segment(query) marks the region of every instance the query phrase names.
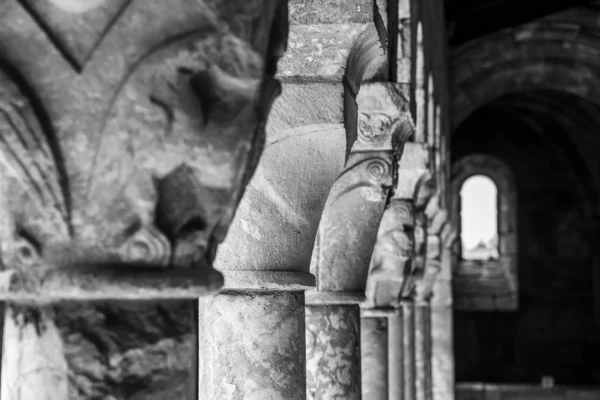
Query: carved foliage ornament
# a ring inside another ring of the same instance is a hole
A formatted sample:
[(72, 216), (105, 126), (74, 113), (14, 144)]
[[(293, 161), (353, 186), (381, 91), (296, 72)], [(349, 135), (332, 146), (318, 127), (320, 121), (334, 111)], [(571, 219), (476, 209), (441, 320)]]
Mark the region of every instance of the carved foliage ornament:
[[(89, 149), (81, 149), (79, 134), (58, 140), (39, 119), (28, 97), (5, 74), (0, 74), (0, 188), (5, 208), (2, 217), (10, 237), (2, 238), (4, 268), (14, 275), (10, 293), (0, 293), (0, 297), (22, 300), (40, 301), (63, 298), (196, 297), (219, 289), (223, 284), (223, 276), (211, 267), (217, 246), (224, 238), (246, 185), (254, 172), (264, 145), (265, 125), (273, 101), (282, 91), (274, 76), (277, 61), (287, 45), (287, 2), (266, 1), (262, 2), (263, 12), (273, 16), (271, 25), (256, 26), (255, 30), (266, 29), (269, 40), (260, 53), (249, 44), (250, 38), (239, 37), (218, 26), (182, 37), (156, 49), (138, 63), (119, 89), (103, 131), (91, 137)], [(76, 176), (77, 184), (71, 184), (70, 178)]]

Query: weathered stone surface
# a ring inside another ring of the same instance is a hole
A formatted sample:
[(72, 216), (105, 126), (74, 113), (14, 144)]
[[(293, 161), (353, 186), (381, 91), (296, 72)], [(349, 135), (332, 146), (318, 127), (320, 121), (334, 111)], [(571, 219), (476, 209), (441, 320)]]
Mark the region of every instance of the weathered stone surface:
[(375, 317), (363, 317), (361, 320), (361, 352), (362, 374), (362, 399), (388, 400), (388, 339), (388, 324), (387, 317), (373, 318)]
[(275, 102), (267, 126), (267, 148), (273, 143), (279, 141), (295, 132), (293, 128), (324, 125), (330, 124), (342, 126), (344, 122), (343, 109), (343, 87), (341, 83), (337, 83), (322, 81), (312, 82), (308, 81), (292, 82), (285, 80), (282, 86), (282, 94)]
[(56, 0), (44, 1), (20, 0), (21, 5), (32, 15), (40, 20), (40, 27), (46, 34), (49, 40), (53, 41), (57, 49), (76, 70), (81, 72), (108, 31), (121, 13), (125, 12), (132, 0), (107, 1), (103, 0)]
[(332, 80), (340, 82), (343, 75), (346, 62), (351, 47), (358, 35), (370, 26), (367, 24), (363, 24), (349, 23), (351, 24), (299, 25), (290, 26), (290, 38), (288, 51), (280, 63), (280, 76), (294, 76), (327, 77)]
[(306, 307), (307, 395), (307, 399), (314, 400), (356, 400), (360, 399), (361, 390), (360, 373), (361, 366), (360, 311), (358, 305), (311, 305)]
[(325, 1), (315, 0), (289, 0), (290, 19), (290, 23), (296, 25), (300, 24), (307, 25), (345, 23), (357, 23), (368, 24), (373, 21), (373, 4), (368, 0), (329, 0)]
[(306, 353), (304, 336), (305, 332), (305, 317), (304, 294), (299, 292), (273, 293), (240, 293), (224, 292), (212, 298), (201, 299), (199, 309), (199, 382), (200, 398), (208, 400), (262, 400), (266, 399), (281, 400), (306, 400), (306, 376), (305, 367)]
[(373, 24), (373, 6), (371, 2), (366, 0), (335, 1), (316, 1), (292, 0), (289, 5), (290, 13), (290, 40), (288, 50), (280, 64), (280, 76), (303, 76), (315, 79), (321, 79), (325, 78), (334, 81), (341, 82), (349, 52), (358, 35)]
[(404, 399), (404, 340), (403, 317), (403, 311), (400, 306), (394, 315), (390, 315), (388, 319), (388, 370), (389, 400)]

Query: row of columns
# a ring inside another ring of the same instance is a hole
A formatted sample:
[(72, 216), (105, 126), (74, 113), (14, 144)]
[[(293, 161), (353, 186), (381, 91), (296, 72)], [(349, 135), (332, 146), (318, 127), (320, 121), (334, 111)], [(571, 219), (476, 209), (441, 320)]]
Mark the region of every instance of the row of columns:
[[(185, 395), (187, 399), (280, 399), (291, 400), (318, 399), (431, 400), (431, 284), (439, 269), (439, 261), (431, 250), (432, 243), (440, 243), (440, 232), (433, 223), (437, 215), (430, 168), (430, 151), (424, 143), (409, 142), (415, 131), (409, 108), (409, 84), (387, 82), (363, 84), (356, 95), (358, 135), (348, 145), (349, 151), (343, 171), (332, 187), (320, 222), (310, 269), (317, 281), (300, 266), (297, 271), (272, 271), (270, 265), (255, 266), (239, 265), (223, 269), (225, 290), (213, 297), (202, 298), (197, 309), (197, 354), (190, 357), (190, 392)], [(53, 399), (60, 400), (85, 398), (87, 388), (68, 381), (75, 379), (78, 353), (59, 347), (67, 342), (60, 328), (46, 322), (40, 334), (30, 322), (20, 324), (10, 315), (13, 336), (5, 338), (2, 377), (3, 400)], [(112, 363), (134, 356), (108, 348), (100, 355), (109, 361), (103, 375), (115, 374)], [(35, 349), (30, 362), (21, 362), (27, 346), (23, 339), (25, 330), (45, 349)], [(198, 288), (190, 289), (191, 277), (185, 275), (173, 283), (177, 290), (198, 293)], [(276, 39), (287, 35), (287, 26), (275, 24), (270, 34)], [(89, 393), (98, 382), (112, 378), (92, 376)], [(135, 398), (135, 394), (114, 394), (113, 399)], [(272, 48), (283, 50), (286, 46), (274, 40)], [(223, 279), (219, 274), (214, 280), (220, 289)], [(211, 279), (203, 277), (200, 283), (208, 287)], [(19, 351), (12, 355), (7, 350), (11, 346)], [(408, 11), (407, 1), (398, 6)], [(388, 8), (378, 1), (382, 12)], [(316, 290), (304, 291), (316, 284)], [(422, 134), (416, 140), (425, 140)]]
[[(412, 121), (406, 110), (408, 102), (403, 85), (392, 83), (370, 83), (362, 86), (357, 97), (358, 115), (358, 135), (348, 158), (345, 169), (333, 186), (321, 220), (313, 255), (312, 271), (317, 277), (317, 290), (307, 292), (306, 322), (307, 326), (307, 390), (309, 399), (432, 400), (432, 374), (431, 299), (434, 280), (440, 269), (441, 247), (449, 245), (440, 238), (450, 228), (445, 213), (440, 210), (435, 183), (428, 168), (430, 152), (424, 143), (407, 142), (413, 131)], [(373, 164), (378, 161), (380, 168), (376, 174), (367, 175), (358, 160), (369, 159), (367, 172), (373, 172)]]

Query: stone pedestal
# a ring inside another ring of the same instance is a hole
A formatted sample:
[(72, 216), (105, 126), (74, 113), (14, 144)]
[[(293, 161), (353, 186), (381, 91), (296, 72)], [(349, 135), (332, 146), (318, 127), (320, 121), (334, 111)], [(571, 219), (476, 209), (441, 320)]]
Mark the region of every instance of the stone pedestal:
[(306, 322), (307, 380), (307, 400), (360, 400), (361, 396), (361, 322), (359, 304), (361, 296), (344, 295), (340, 293), (336, 303), (335, 299), (330, 298), (317, 292), (307, 292)]
[(296, 291), (256, 292), (226, 291), (212, 298), (200, 299), (199, 312), (199, 399), (206, 400), (242, 399), (247, 400), (306, 400), (304, 293)]

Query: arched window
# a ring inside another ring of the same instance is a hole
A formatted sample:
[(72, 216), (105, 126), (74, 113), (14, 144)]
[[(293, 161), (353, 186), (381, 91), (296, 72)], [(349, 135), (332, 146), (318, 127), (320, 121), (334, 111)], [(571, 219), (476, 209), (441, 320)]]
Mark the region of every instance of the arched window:
[(498, 246), (497, 215), (497, 189), (493, 180), (484, 175), (475, 175), (468, 178), (463, 184), (460, 190), (461, 203), (461, 255), (463, 260), (477, 260), (484, 261), (499, 259)]
[(516, 217), (516, 190), (512, 172), (502, 161), (492, 156), (481, 154), (472, 154), (457, 161), (452, 167), (452, 223), (457, 227), (460, 240), (457, 241), (453, 251), (453, 297), (455, 310), (515, 310), (518, 306)]

